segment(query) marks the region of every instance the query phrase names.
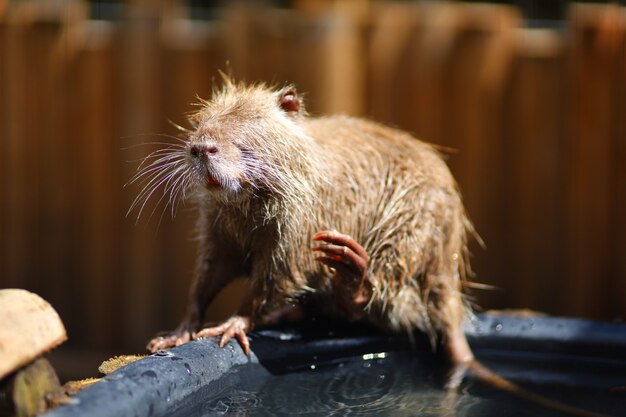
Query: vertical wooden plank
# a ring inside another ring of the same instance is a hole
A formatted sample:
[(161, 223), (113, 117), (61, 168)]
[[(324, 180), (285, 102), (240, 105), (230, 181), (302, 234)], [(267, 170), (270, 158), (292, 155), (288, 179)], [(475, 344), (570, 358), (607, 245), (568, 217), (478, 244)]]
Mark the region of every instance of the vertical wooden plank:
[[(191, 21), (187, 19), (172, 18), (163, 23), (168, 27), (167, 35), (164, 39), (164, 81), (163, 90), (164, 100), (163, 113), (166, 118), (181, 126), (188, 127), (186, 115), (197, 109), (193, 104), (197, 102), (197, 96), (209, 98), (214, 83), (217, 72), (217, 68), (222, 68), (225, 61), (222, 57), (218, 42), (219, 31), (214, 22)], [(173, 219), (169, 211), (165, 215), (157, 236), (163, 243), (160, 264), (163, 271), (160, 283), (159, 304), (163, 319), (153, 331), (175, 328), (182, 317), (188, 302), (188, 292), (195, 264), (196, 244), (194, 239), (196, 214), (192, 204), (182, 202)], [(167, 126), (166, 134), (175, 136), (181, 134), (173, 126)], [(174, 139), (156, 138), (157, 141), (171, 143)]]
[(289, 45), (293, 42), (292, 37), (294, 30), (294, 11), (285, 9), (261, 8), (257, 10), (252, 8), (246, 10), (249, 15), (247, 32), (248, 38), (246, 42), (248, 59), (246, 70), (246, 79), (252, 82), (264, 82), (281, 86), (293, 80), (293, 69), (292, 60), (294, 51), (290, 50)]
[(626, 193), (626, 66), (626, 8), (622, 7), (615, 17), (619, 16), (618, 31), (618, 43), (616, 47), (618, 58), (616, 69), (615, 88), (614, 120), (615, 124), (614, 141), (614, 157), (613, 162), (616, 169), (614, 179), (612, 192), (613, 200), (611, 218), (616, 224), (612, 229), (612, 243), (613, 255), (612, 270), (611, 303), (612, 307), (611, 316), (615, 317), (626, 318)]
[[(414, 21), (403, 21), (395, 36), (406, 42), (400, 55), (389, 80), (378, 91), (391, 90), (387, 103), (387, 114), (393, 123), (414, 133), (421, 139), (454, 150), (447, 157), (451, 170), (459, 182), (469, 214), (488, 246), (485, 252), (476, 244), (472, 245), (474, 269), (477, 273), (476, 281), (500, 286), (506, 291), (475, 292), (481, 305), (504, 307), (514, 298), (508, 287), (507, 251), (513, 243), (504, 228), (511, 226), (511, 219), (506, 217), (509, 191), (506, 169), (510, 163), (502, 135), (504, 110), (506, 106), (505, 92), (515, 48), (513, 35), (520, 23), (518, 14), (513, 8), (490, 5), (461, 5), (450, 3), (420, 5), (409, 14), (409, 6), (403, 5), (404, 19), (411, 17)], [(374, 41), (382, 37), (375, 32)], [(374, 65), (374, 70), (387, 64)]]
[(72, 268), (71, 249), (74, 226), (71, 210), (72, 178), (72, 144), (67, 132), (72, 119), (68, 113), (68, 94), (70, 83), (66, 73), (76, 51), (71, 30), (83, 15), (82, 4), (68, 1), (62, 8), (49, 4), (20, 3), (13, 5), (7, 18), (10, 34), (5, 45), (8, 53), (7, 66), (7, 107), (11, 108), (6, 130), (8, 159), (5, 173), (9, 180), (6, 192), (7, 209), (6, 218), (8, 248), (5, 265), (10, 284), (31, 289), (48, 299), (62, 315), (67, 314), (72, 320), (71, 310)]
[(611, 163), (613, 154), (611, 133), (612, 117), (618, 116), (613, 112), (611, 98), (615, 87), (613, 83), (618, 54), (614, 44), (616, 39), (612, 22), (614, 14), (618, 12), (617, 6), (576, 4), (571, 7), (569, 17), (569, 51), (571, 55), (569, 64), (570, 100), (568, 112), (568, 214), (567, 247), (568, 285), (563, 288), (565, 295), (563, 308), (567, 314), (590, 317), (603, 317), (609, 313), (609, 273), (610, 235), (613, 225), (610, 216), (610, 183), (614, 168)]
[(113, 24), (103, 21), (85, 21), (84, 26), (84, 43), (75, 69), (78, 89), (77, 100), (80, 104), (76, 109), (76, 122), (81, 140), (77, 145), (80, 177), (77, 192), (82, 196), (79, 205), (80, 211), (76, 218), (80, 225), (77, 237), (81, 254), (75, 261), (78, 265), (78, 273), (82, 278), (80, 283), (81, 299), (89, 301), (82, 303), (84, 324), (82, 330), (85, 335), (85, 344), (100, 348), (112, 348), (120, 335), (115, 330), (122, 320), (116, 307), (116, 288), (124, 287), (119, 279), (121, 270), (120, 263), (125, 257), (120, 244), (121, 233), (120, 228), (124, 213), (121, 203), (121, 189), (123, 181), (117, 168), (120, 164), (119, 142), (116, 138), (115, 90), (113, 36)]
[[(364, 43), (365, 37), (363, 28), (364, 16), (358, 7), (354, 9), (341, 7), (318, 13), (307, 13), (299, 16), (298, 29), (293, 47), (292, 60), (294, 59), (296, 82), (307, 95), (308, 109), (315, 113), (361, 115), (367, 110), (365, 104), (366, 96), (364, 90), (366, 83), (366, 55)], [(301, 51), (308, 51), (304, 55)]]
[(3, 203), (5, 207), (3, 233), (6, 249), (4, 254), (3, 285), (37, 290), (34, 280), (36, 263), (27, 261), (36, 257), (38, 248), (28, 239), (35, 229), (35, 211), (38, 188), (36, 171), (38, 166), (29, 164), (29, 154), (35, 154), (36, 145), (27, 139), (26, 124), (34, 109), (28, 101), (32, 96), (28, 94), (35, 80), (26, 85), (27, 25), (15, 12), (6, 17), (5, 48), (3, 64), (6, 78), (5, 88), (3, 92), (6, 102), (4, 131), (6, 136), (3, 148), (5, 157), (3, 167), (6, 180), (3, 196)]
[(252, 51), (250, 47), (253, 15), (248, 8), (242, 7), (238, 5), (234, 5), (225, 10), (220, 21), (220, 30), (223, 34), (221, 37), (223, 44), (225, 62), (219, 64), (224, 65), (228, 62), (228, 68), (219, 67), (237, 80), (247, 80), (251, 74), (252, 58), (248, 54)]
[[(9, 163), (8, 145), (8, 130), (7, 126), (8, 122), (8, 93), (7, 95), (8, 81), (7, 72), (8, 66), (6, 63), (8, 59), (8, 54), (6, 45), (7, 41), (7, 24), (4, 18), (4, 8), (0, 12), (0, 62), (0, 101), (0, 230), (6, 231), (7, 207), (7, 201), (6, 190), (8, 187), (7, 167)], [(7, 257), (10, 242), (6, 233), (1, 233), (0, 240), (0, 288), (6, 288), (9, 279), (7, 265), (8, 260)]]
[[(148, 7), (144, 7), (139, 4), (131, 4), (125, 10), (125, 18), (117, 35), (116, 44), (117, 56), (116, 61), (119, 66), (121, 92), (117, 106), (120, 116), (123, 156), (125, 161), (138, 161), (150, 150), (144, 146), (136, 146), (145, 142), (146, 135), (161, 131), (161, 110), (162, 88), (159, 25), (159, 15)], [(157, 233), (159, 214), (149, 217), (153, 206), (146, 211), (139, 225), (135, 226), (135, 212), (124, 221), (124, 256), (127, 261), (123, 273), (125, 285), (118, 295), (123, 314), (124, 321), (120, 324), (126, 344), (135, 348), (142, 347), (150, 335), (150, 329), (154, 329), (162, 319), (157, 305), (159, 274), (159, 256), (161, 244)], [(137, 192), (136, 188), (131, 187), (124, 190), (122, 201), (123, 207), (130, 207)], [(131, 179), (137, 164), (137, 162), (124, 165), (121, 171), (122, 178)]]
[(418, 59), (417, 54), (411, 53), (416, 39), (419, 35), (417, 31), (424, 14), (421, 9), (412, 4), (390, 2), (373, 4), (371, 15), (371, 34), (368, 45), (368, 106), (367, 110), (368, 116), (378, 121), (414, 130), (401, 116), (410, 114), (410, 119), (415, 120), (415, 111), (406, 111), (410, 106), (408, 100), (411, 93), (420, 90), (409, 83), (420, 78), (410, 76), (415, 70), (414, 65), (410, 65), (409, 60)]
[(364, 14), (350, 7), (338, 7), (331, 8), (324, 7), (319, 10), (298, 12), (254, 7), (250, 8), (237, 6), (229, 9), (223, 26), (226, 49), (226, 58), (230, 63), (235, 78), (251, 81), (263, 81), (280, 85), (285, 82), (294, 82), (300, 91), (306, 94), (307, 108), (313, 112), (361, 114), (365, 111), (365, 79)]
[(522, 29), (517, 32), (517, 51), (506, 108), (506, 124), (503, 130), (503, 136), (508, 144), (505, 163), (510, 166), (511, 176), (506, 191), (510, 200), (510, 222), (507, 230), (512, 241), (510, 263), (506, 269), (508, 281), (507, 291), (512, 294), (510, 308), (528, 308), (551, 313), (557, 313), (555, 301), (562, 296), (564, 269), (561, 261), (565, 242), (562, 238), (564, 227), (563, 215), (565, 194), (564, 135), (564, 112), (563, 43), (557, 31), (545, 29)]
[(448, 56), (433, 56), (440, 60), (440, 67), (447, 78), (442, 90), (444, 116), (440, 118), (444, 145), (458, 149), (459, 154), (449, 159), (450, 165), (460, 185), (469, 215), (487, 246), (487, 250), (475, 249), (478, 254), (474, 257), (473, 266), (477, 274), (477, 281), (501, 287), (504, 291), (498, 292), (481, 292), (476, 294), (480, 304), (501, 307), (510, 304), (511, 294), (507, 286), (508, 255), (512, 244), (508, 231), (511, 222), (507, 212), (508, 165), (504, 142), (501, 137), (504, 102), (505, 83), (509, 75), (510, 64), (514, 51), (514, 34), (521, 21), (515, 9), (505, 6), (483, 5), (462, 5), (459, 10), (463, 14), (454, 21), (458, 31), (449, 42)]
[[(457, 38), (461, 32), (465, 14), (462, 8), (450, 3), (441, 3), (421, 7), (421, 17), (418, 28), (413, 37), (408, 52), (404, 57), (401, 66), (406, 68), (399, 77), (401, 84), (396, 94), (400, 96), (407, 96), (405, 105), (398, 112), (400, 126), (416, 133), (422, 140), (447, 147), (453, 146), (456, 142), (450, 143), (447, 133), (447, 126), (456, 122), (456, 115), (448, 112), (446, 108), (450, 93), (451, 69), (455, 67), (450, 64), (456, 53)], [(459, 155), (451, 154), (449, 161), (462, 157), (467, 149), (456, 148)], [(459, 174), (452, 165), (452, 169), (458, 181)]]

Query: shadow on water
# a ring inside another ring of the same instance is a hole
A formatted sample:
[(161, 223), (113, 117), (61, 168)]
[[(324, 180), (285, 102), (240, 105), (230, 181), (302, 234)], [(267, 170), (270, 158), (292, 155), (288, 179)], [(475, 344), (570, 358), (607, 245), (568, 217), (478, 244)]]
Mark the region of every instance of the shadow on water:
[[(355, 334), (330, 342), (309, 329), (309, 333), (272, 331), (258, 333), (254, 341), (255, 349), (261, 363), (237, 368), (224, 378), (204, 387), (189, 401), (183, 401), (173, 416), (302, 416), (417, 416), (472, 417), (506, 416), (513, 417), (556, 417), (562, 414), (527, 403), (495, 390), (467, 376), (457, 393), (443, 390), (447, 369), (442, 358), (432, 354), (424, 341), (418, 341), (409, 349), (408, 343), (378, 336), (367, 343), (356, 336), (366, 334), (360, 329), (354, 329)], [(605, 356), (592, 359), (570, 354), (559, 354), (528, 350), (502, 350), (486, 344), (475, 352), (483, 363), (501, 375), (516, 382), (541, 395), (586, 409), (613, 415), (626, 415), (626, 404), (626, 393), (620, 387), (626, 386), (626, 362)], [(299, 354), (284, 355), (281, 349), (292, 343), (299, 345)], [(359, 346), (366, 347), (368, 353), (359, 350)]]
[[(174, 416), (209, 416), (220, 415), (243, 416), (321, 416), (336, 415), (373, 416), (377, 415), (396, 416), (444, 416), (448, 417), (493, 416), (527, 417), (534, 416), (558, 416), (562, 414), (530, 405), (471, 380), (467, 380), (456, 395), (443, 390), (441, 382), (444, 377), (441, 370), (424, 364), (423, 358), (405, 352), (389, 354), (386, 358), (364, 361), (358, 357), (351, 361), (277, 376), (271, 374), (261, 366), (241, 368), (230, 375), (229, 389), (220, 390), (220, 383), (212, 384), (203, 389), (200, 402), (191, 402), (176, 412)], [(531, 389), (542, 394), (574, 405), (608, 413), (626, 405), (625, 393), (605, 392), (589, 388), (569, 386), (527, 385)]]

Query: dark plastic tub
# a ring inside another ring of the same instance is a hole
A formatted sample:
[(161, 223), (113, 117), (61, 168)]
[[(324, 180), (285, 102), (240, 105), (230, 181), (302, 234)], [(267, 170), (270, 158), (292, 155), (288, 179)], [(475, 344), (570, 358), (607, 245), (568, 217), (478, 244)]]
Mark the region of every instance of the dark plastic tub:
[[(384, 335), (370, 328), (323, 320), (314, 320), (289, 328), (258, 331), (252, 334), (252, 353), (247, 357), (234, 341), (221, 350), (214, 340), (195, 341), (135, 362), (115, 372), (77, 395), (75, 404), (61, 407), (47, 413), (45, 417), (100, 416), (315, 415), (403, 415), (512, 416), (561, 415), (513, 399), (467, 377), (458, 395), (451, 401), (449, 393), (441, 389), (446, 378), (446, 362), (432, 353), (428, 342), (418, 336), (412, 341), (400, 335)], [(481, 361), (501, 375), (543, 395), (550, 396), (573, 405), (615, 416), (626, 416), (626, 325), (561, 318), (521, 318), (480, 315), (466, 332), (476, 355)]]

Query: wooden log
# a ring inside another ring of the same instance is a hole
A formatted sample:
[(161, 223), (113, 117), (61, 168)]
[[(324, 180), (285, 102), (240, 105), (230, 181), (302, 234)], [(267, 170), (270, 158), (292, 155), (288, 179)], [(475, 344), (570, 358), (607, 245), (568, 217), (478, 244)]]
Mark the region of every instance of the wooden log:
[(49, 407), (49, 401), (53, 398), (61, 398), (61, 388), (59, 380), (54, 369), (45, 358), (39, 358), (18, 371), (11, 379), (4, 390), (8, 398), (6, 406), (10, 413), (16, 417), (33, 417), (46, 411)]
[(57, 313), (47, 302), (37, 295), (21, 289), (2, 289), (0, 293), (0, 333), (0, 379), (62, 343), (67, 339), (65, 329)]

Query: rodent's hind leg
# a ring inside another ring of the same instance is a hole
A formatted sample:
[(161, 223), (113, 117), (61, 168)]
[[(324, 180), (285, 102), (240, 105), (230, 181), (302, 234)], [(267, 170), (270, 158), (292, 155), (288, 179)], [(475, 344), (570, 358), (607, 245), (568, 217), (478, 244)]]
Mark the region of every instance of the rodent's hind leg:
[(332, 279), (333, 293), (341, 309), (350, 320), (359, 320), (366, 315), (365, 307), (370, 301), (372, 294), (372, 288), (367, 278), (369, 257), (365, 249), (350, 236), (334, 231), (322, 231), (315, 234), (312, 239), (322, 243), (312, 249), (322, 254), (315, 259), (334, 269), (335, 273)]
[(474, 356), (468, 343), (460, 324), (451, 326), (444, 330), (443, 339), (443, 346), (444, 352), (450, 364), (450, 368), (445, 385), (446, 389), (455, 389), (459, 387), (470, 366), (474, 361)]
[(460, 324), (454, 325), (444, 330), (443, 339), (443, 346), (446, 356), (451, 364), (458, 365), (466, 364), (470, 363), (474, 360), (474, 356), (468, 343), (465, 335)]
[(227, 320), (220, 324), (215, 325), (211, 325), (200, 330), (193, 335), (194, 340), (195, 339), (222, 335), (218, 346), (223, 347), (234, 337), (237, 339), (245, 354), (248, 355), (250, 350), (250, 343), (246, 333), (252, 329), (253, 325), (251, 317), (243, 315), (236, 315), (231, 317)]
[(268, 326), (275, 325), (286, 322), (294, 322), (300, 320), (305, 316), (305, 312), (303, 306), (298, 304), (291, 304), (281, 308), (271, 311), (259, 317), (257, 320), (258, 325), (264, 326)]

